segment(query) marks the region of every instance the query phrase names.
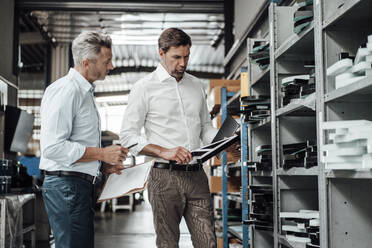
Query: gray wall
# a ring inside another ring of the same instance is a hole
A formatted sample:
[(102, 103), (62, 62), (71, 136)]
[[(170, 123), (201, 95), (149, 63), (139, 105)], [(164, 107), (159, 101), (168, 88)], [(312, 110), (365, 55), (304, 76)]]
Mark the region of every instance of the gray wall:
[[(16, 76), (13, 75), (13, 38), (14, 16), (14, 0), (0, 0), (0, 32), (1, 36), (0, 43), (0, 75), (13, 84), (17, 85)], [(8, 104), (13, 106), (17, 106), (17, 90), (12, 87), (8, 87)]]
[(235, 40), (240, 39), (244, 34), (244, 33), (248, 27), (254, 19), (259, 10), (267, 0), (235, 0), (235, 4), (234, 9), (235, 13), (234, 20), (234, 30)]
[(6, 79), (16, 85), (16, 78), (13, 74), (13, 66), (12, 68), (13, 62), (13, 38), (14, 16), (14, 0), (0, 0), (0, 32), (1, 36), (0, 43), (0, 52), (1, 56), (0, 63), (0, 74)]

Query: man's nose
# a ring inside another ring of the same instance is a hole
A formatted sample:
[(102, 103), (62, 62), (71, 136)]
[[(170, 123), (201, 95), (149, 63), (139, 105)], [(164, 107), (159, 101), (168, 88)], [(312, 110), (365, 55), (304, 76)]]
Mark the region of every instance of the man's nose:
[(108, 70), (113, 70), (114, 68), (113, 64), (112, 63), (111, 61), (108, 66)]
[(180, 63), (178, 64), (182, 67), (185, 67), (186, 63), (186, 60), (185, 59), (181, 59)]

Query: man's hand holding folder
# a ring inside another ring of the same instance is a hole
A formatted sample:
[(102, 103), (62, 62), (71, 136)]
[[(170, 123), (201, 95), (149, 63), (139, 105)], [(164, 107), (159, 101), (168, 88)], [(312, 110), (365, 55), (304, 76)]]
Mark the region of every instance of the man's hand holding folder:
[[(122, 170), (126, 168), (122, 165), (124, 164), (118, 164), (110, 165), (104, 162), (102, 162), (102, 166), (101, 170), (103, 174), (109, 175), (113, 173), (120, 175)], [(137, 145), (139, 143), (136, 143), (126, 148), (123, 148), (127, 151), (131, 148)]]

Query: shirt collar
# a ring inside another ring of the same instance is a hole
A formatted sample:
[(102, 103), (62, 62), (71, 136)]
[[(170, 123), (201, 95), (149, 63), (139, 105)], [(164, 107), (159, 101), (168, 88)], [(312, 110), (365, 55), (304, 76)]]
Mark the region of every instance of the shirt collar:
[(169, 79), (172, 78), (173, 78), (166, 70), (161, 63), (159, 63), (156, 69), (156, 73), (160, 81), (160, 82), (164, 82)]
[(73, 68), (70, 68), (69, 73), (69, 75), (74, 77), (78, 83), (81, 88), (86, 91), (93, 93), (95, 88), (95, 84), (93, 82), (92, 84), (88, 82), (86, 78), (81, 75), (78, 71)]

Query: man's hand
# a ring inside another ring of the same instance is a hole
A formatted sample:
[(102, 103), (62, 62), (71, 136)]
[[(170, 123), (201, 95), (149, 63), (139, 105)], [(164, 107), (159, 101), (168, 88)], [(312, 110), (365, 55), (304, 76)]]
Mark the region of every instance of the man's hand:
[(233, 144), (226, 149), (227, 152), (235, 153), (239, 152), (240, 147), (240, 143), (238, 142), (237, 142)]
[(118, 145), (110, 145), (112, 146), (104, 147), (102, 150), (102, 161), (112, 165), (122, 165), (123, 162), (126, 158), (128, 151), (128, 149), (120, 146)]
[(115, 173), (119, 175), (124, 168), (125, 167), (121, 164), (113, 165), (108, 164), (103, 162), (101, 168), (101, 170), (104, 174), (109, 175), (113, 173)]
[(161, 149), (159, 156), (164, 159), (167, 160), (171, 160), (175, 161), (179, 164), (187, 164), (192, 160), (192, 156), (190, 152), (186, 149), (180, 146), (175, 148), (170, 149), (166, 149), (166, 148)]
[[(240, 141), (239, 139), (238, 141), (237, 141), (226, 149), (226, 152), (234, 153), (238, 154), (236, 153), (239, 153), (239, 150), (241, 146)], [(234, 136), (238, 136), (240, 133), (240, 132), (238, 133), (234, 133), (233, 137)]]

